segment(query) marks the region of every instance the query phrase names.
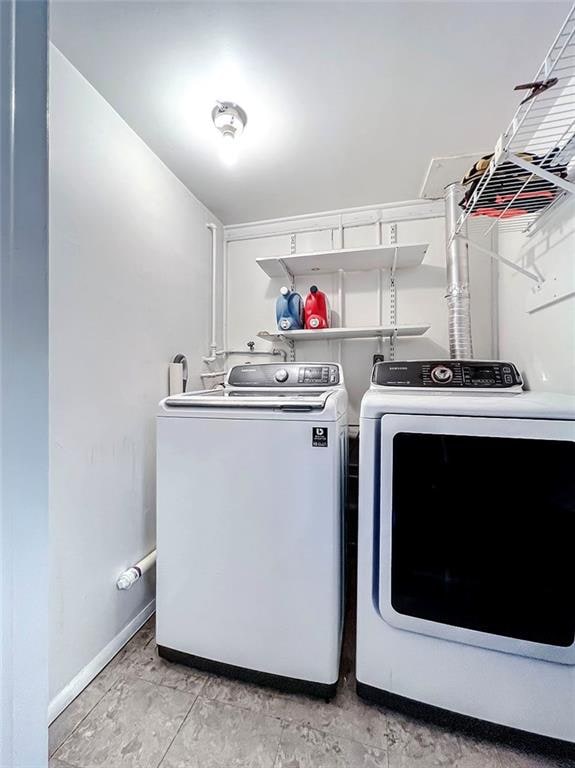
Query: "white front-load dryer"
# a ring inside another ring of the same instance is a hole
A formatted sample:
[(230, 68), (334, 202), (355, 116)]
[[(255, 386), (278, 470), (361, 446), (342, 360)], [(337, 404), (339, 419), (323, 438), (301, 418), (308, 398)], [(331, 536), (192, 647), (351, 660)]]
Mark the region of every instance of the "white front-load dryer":
[(415, 702), (428, 713), (442, 710), (565, 741), (575, 743), (575, 399), (567, 396), (523, 392), (516, 366), (506, 362), (453, 360), (380, 363), (374, 369), (371, 386), (361, 405), (358, 566), (357, 685), (360, 696), (407, 710)]
[(338, 679), (343, 613), (342, 538), (347, 426), (347, 397), (340, 365), (323, 363), (242, 365), (231, 369), (224, 389), (169, 397), (161, 403), (157, 423), (157, 643), (162, 657), (223, 674), (325, 697), (334, 695)]

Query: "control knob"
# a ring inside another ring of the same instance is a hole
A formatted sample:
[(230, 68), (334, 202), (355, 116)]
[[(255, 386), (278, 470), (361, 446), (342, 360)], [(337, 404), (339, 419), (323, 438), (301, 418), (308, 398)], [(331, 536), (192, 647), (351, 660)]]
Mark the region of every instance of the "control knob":
[(431, 372), (431, 377), (434, 382), (441, 384), (446, 384), (451, 382), (453, 378), (453, 373), (451, 369), (446, 366), (440, 365), (433, 368)]
[(278, 369), (276, 372), (274, 377), (277, 382), (280, 383), (287, 381), (289, 375), (287, 370), (283, 369)]

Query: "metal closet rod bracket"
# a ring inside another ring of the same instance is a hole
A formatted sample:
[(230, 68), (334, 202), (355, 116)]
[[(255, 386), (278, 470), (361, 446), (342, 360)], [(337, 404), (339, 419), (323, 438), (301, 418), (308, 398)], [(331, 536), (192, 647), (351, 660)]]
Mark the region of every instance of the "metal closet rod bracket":
[(545, 280), (540, 274), (529, 270), (500, 255), (496, 252), (484, 247), (464, 236), (460, 234), (455, 234), (454, 237), (466, 243), (468, 247), (471, 247), (488, 256), (504, 264), (519, 273), (530, 279), (536, 283), (538, 288), (541, 287)]

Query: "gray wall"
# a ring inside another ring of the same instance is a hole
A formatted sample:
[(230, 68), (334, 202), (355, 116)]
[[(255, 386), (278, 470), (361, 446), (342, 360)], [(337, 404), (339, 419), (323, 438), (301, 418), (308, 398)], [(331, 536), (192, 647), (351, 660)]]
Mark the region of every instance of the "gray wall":
[(89, 678), (135, 617), (150, 609), (154, 594), (152, 577), (145, 579), (126, 593), (115, 589), (116, 575), (155, 547), (155, 413), (158, 401), (167, 394), (168, 361), (178, 351), (186, 354), (190, 363), (190, 387), (200, 388), (199, 372), (202, 354), (207, 354), (209, 308), (211, 235), (204, 224), (215, 218), (181, 183), (58, 50), (52, 46), (50, 84), (50, 229), (50, 311), (51, 588), (50, 698), (54, 716)]
[(537, 391), (553, 391), (575, 395), (575, 264), (573, 258), (575, 254), (575, 198), (562, 204), (553, 215), (547, 216), (533, 235), (528, 238), (517, 231), (506, 231), (502, 225), (499, 240), (501, 255), (540, 273), (545, 280), (541, 290), (535, 290), (532, 281), (503, 265), (499, 269), (500, 355), (518, 364), (530, 388)]

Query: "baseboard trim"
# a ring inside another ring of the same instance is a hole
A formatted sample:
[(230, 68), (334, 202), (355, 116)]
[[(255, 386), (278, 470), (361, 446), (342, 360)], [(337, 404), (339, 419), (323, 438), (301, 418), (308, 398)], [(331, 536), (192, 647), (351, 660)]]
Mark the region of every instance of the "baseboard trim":
[(151, 600), (144, 609), (121, 630), (51, 701), (48, 708), (48, 722), (52, 723), (61, 713), (103, 669), (137, 632), (155, 611), (155, 600)]

